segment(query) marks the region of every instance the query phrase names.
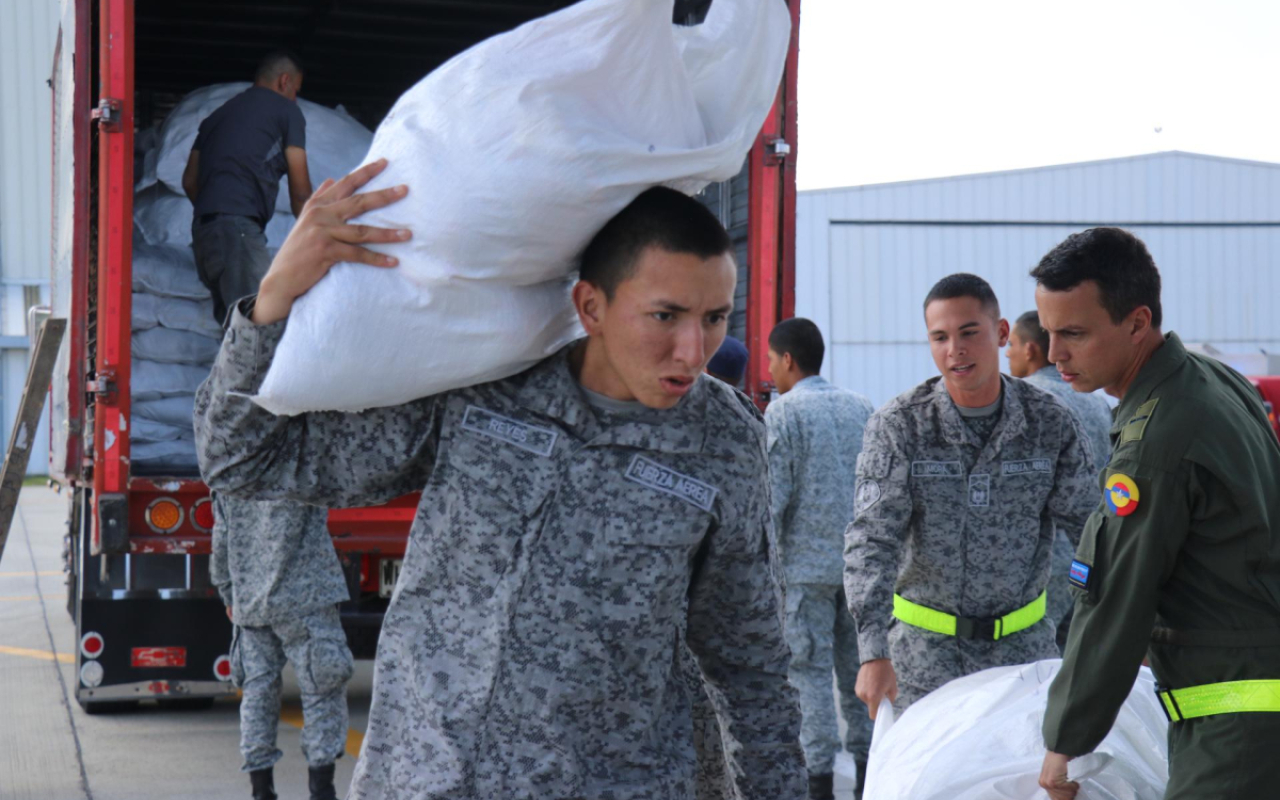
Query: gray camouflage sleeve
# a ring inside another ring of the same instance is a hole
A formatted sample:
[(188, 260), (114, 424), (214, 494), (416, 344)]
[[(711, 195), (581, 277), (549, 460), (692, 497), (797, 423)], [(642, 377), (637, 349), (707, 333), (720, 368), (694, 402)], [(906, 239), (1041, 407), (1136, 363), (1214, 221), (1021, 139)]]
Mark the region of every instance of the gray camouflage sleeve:
[(906, 438), (888, 419), (877, 413), (866, 425), (862, 452), (858, 460), (854, 520), (846, 530), (844, 583), (850, 611), (857, 621), (860, 662), (889, 658), (888, 631), (892, 615), (894, 590), (898, 574), (900, 554), (913, 511), (910, 484), (910, 456), (906, 448)]
[(793, 477), (792, 472), (793, 458), (792, 445), (787, 416), (784, 408), (774, 402), (767, 407), (764, 414), (767, 431), (767, 447), (772, 496), (771, 505), (771, 515), (775, 533), (782, 530), (793, 489)]
[(1082, 430), (1071, 414), (1064, 413), (1065, 425), (1068, 432), (1059, 451), (1055, 472), (1055, 482), (1047, 501), (1046, 508), (1054, 523), (1055, 529), (1066, 534), (1073, 546), (1078, 546), (1085, 523), (1098, 503), (1097, 480), (1091, 448)]
[(803, 754), (799, 744), (800, 716), (797, 694), (787, 680), (790, 653), (783, 634), (782, 593), (770, 545), (771, 532), (768, 479), (763, 468), (757, 478), (735, 486), (722, 501), (722, 522), (710, 535), (690, 590), (687, 642), (698, 661), (721, 726), (728, 771), (742, 800), (771, 800), (804, 796), (808, 788)]
[(438, 398), (425, 398), (397, 406), (356, 413), (315, 412), (289, 417), (275, 416), (250, 401), (262, 383), (284, 331), (286, 321), (257, 327), (246, 316), (253, 298), (236, 306), (211, 374), (197, 392), (194, 417), (196, 440), (202, 475), (212, 489), (255, 499), (289, 499), (332, 508), (376, 504), (423, 488), (434, 463), (438, 439)]
[(221, 517), (217, 512), (217, 500), (215, 495), (212, 501), (215, 505), (215, 522), (211, 536), (210, 581), (215, 587), (224, 605), (230, 607), (234, 605), (233, 584), (229, 569), (227, 535), (226, 525), (221, 521)]

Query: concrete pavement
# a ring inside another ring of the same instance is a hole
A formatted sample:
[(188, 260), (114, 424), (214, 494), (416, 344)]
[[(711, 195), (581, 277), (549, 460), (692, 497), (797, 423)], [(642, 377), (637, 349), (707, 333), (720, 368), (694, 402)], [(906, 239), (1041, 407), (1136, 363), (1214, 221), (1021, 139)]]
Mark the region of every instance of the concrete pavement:
[[(233, 700), (203, 711), (175, 711), (145, 703), (134, 711), (90, 716), (83, 712), (73, 696), (75, 627), (67, 613), (61, 554), (67, 498), (43, 487), (25, 487), (0, 565), (0, 740), (0, 800), (225, 800), (249, 797), (247, 777), (239, 773), (238, 706)], [(286, 672), (279, 747), (286, 754), (276, 768), (276, 788), (282, 800), (306, 800), (306, 765), (300, 750), (299, 692), (290, 670)], [(357, 752), (368, 714), (373, 663), (361, 661), (349, 689), (352, 732), (348, 742), (349, 753)], [(338, 761), (337, 782), (341, 794), (345, 789), (356, 761), (353, 756)]]

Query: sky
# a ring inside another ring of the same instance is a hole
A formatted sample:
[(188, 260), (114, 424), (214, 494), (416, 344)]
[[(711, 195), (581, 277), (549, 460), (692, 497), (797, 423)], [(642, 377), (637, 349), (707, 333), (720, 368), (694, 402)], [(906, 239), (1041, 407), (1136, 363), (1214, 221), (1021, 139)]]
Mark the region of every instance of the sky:
[(1107, 0), (962, 0), (803, 0), (801, 10), (797, 181), (800, 190), (886, 182), (1048, 165), (1171, 150), (1280, 162), (1280, 3), (1275, 0)]

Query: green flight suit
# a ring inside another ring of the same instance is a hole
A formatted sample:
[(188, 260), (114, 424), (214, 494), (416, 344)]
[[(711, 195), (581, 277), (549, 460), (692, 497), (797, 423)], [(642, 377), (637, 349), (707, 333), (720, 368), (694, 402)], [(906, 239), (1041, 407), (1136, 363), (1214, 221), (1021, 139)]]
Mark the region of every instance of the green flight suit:
[[(1043, 728), (1047, 749), (1072, 757), (1091, 752), (1109, 732), (1146, 653), (1160, 684), (1175, 689), (1227, 681), (1280, 679), (1280, 448), (1253, 385), (1214, 359), (1189, 353), (1172, 332), (1139, 373), (1114, 415), (1111, 460), (1100, 477), (1104, 500), (1086, 524), (1073, 566), (1072, 588), (1077, 600), (1062, 667), (1052, 686)], [(1219, 714), (1171, 723), (1169, 734), (1170, 779), (1165, 800), (1280, 798), (1280, 777), (1274, 762), (1280, 750), (1280, 712)], [(1137, 506), (1130, 510), (1123, 484), (1137, 489)], [(1117, 494), (1106, 489), (1112, 477), (1123, 485)]]

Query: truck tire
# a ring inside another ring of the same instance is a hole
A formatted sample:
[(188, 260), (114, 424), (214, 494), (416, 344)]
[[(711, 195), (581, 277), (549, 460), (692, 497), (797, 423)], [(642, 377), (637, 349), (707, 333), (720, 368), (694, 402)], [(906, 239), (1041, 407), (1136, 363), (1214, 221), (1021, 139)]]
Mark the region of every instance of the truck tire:
[(159, 707), (164, 710), (181, 711), (200, 711), (212, 709), (215, 703), (215, 698), (209, 697), (198, 697), (196, 698), (165, 698), (157, 700)]
[(137, 709), (139, 705), (138, 701), (91, 701), (78, 698), (78, 702), (83, 711), (89, 715), (128, 713)]

